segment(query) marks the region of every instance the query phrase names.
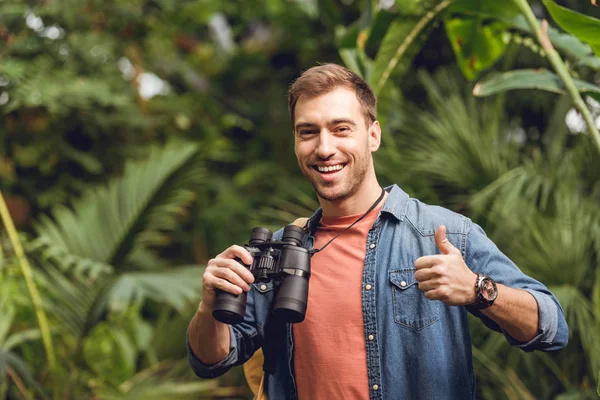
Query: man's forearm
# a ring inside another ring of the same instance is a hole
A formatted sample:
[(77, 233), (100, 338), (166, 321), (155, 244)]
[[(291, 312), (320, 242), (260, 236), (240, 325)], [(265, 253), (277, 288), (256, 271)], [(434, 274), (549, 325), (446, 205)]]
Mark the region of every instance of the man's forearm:
[(492, 307), (487, 308), (482, 310), (483, 313), (501, 326), (510, 336), (519, 341), (525, 343), (533, 339), (538, 333), (538, 329), (539, 321), (537, 300), (528, 292), (523, 290), (511, 288), (498, 283), (498, 296)]
[(229, 326), (214, 319), (210, 310), (201, 303), (200, 304), (197, 311), (190, 323), (188, 330), (188, 339), (194, 355), (204, 363), (209, 365), (217, 363), (226, 358), (230, 350), (230, 337)]

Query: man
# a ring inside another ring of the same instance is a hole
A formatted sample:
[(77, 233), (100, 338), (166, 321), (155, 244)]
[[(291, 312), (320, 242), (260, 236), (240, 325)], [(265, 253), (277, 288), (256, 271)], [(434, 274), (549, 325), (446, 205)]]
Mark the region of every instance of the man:
[[(467, 311), (482, 319), (487, 326), (503, 333), (511, 344), (527, 351), (538, 350), (551, 351), (563, 348), (567, 344), (568, 329), (559, 303), (544, 285), (522, 273), (485, 235), (481, 228), (465, 217), (440, 207), (430, 206), (410, 197), (395, 185), (383, 191), (376, 178), (372, 155), (380, 147), (381, 131), (376, 116), (376, 99), (368, 85), (357, 75), (338, 65), (326, 64), (309, 69), (289, 89), (289, 105), (295, 140), (295, 151), (301, 171), (315, 188), (321, 206), (308, 221), (305, 248), (322, 250), (312, 256), (308, 307), (305, 321), (293, 325), (279, 322), (268, 312), (274, 292), (273, 284), (254, 283), (252, 274), (233, 258), (250, 265), (252, 258), (243, 247), (233, 245), (208, 263), (203, 279), (203, 298), (188, 330), (188, 347), (191, 366), (199, 376), (207, 378), (222, 375), (232, 366), (243, 364), (261, 346), (265, 354), (265, 386), (269, 399), (465, 399), (474, 397), (475, 389)], [(217, 288), (235, 294), (248, 292), (246, 314), (243, 323), (230, 326), (216, 321), (211, 314)]]

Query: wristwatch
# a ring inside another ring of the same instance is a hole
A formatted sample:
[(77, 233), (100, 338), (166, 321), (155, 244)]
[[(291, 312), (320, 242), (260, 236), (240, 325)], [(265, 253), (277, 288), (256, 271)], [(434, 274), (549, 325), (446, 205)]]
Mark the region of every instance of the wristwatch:
[(477, 273), (477, 277), (475, 287), (476, 301), (471, 305), (478, 309), (482, 309), (487, 308), (492, 306), (498, 295), (498, 292), (496, 283), (493, 279), (486, 275), (481, 273)]

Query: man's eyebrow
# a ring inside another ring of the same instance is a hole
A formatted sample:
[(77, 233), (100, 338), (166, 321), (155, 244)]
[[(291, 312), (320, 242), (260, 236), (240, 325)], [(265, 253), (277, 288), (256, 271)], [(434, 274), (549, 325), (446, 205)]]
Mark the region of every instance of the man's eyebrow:
[(336, 125), (345, 123), (354, 126), (356, 126), (356, 124), (352, 119), (344, 118), (337, 118), (339, 119), (334, 119), (330, 121), (328, 121), (328, 125)]
[[(331, 126), (345, 123), (351, 125), (355, 128), (356, 124), (352, 119), (346, 118), (338, 118), (328, 121), (327, 121), (326, 125)], [(318, 124), (309, 122), (302, 122), (295, 125), (295, 130), (297, 130), (303, 128), (309, 128), (318, 127)]]
[(310, 127), (315, 127), (318, 125), (316, 124), (307, 122), (303, 122), (295, 125), (295, 129), (297, 130), (301, 128)]

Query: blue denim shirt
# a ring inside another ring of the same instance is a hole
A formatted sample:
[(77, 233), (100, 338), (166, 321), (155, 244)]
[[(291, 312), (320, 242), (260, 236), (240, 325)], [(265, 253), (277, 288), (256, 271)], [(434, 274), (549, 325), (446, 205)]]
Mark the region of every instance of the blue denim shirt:
[[(474, 399), (475, 387), (467, 311), (479, 317), (488, 328), (503, 332), (497, 324), (477, 310), (469, 307), (448, 306), (439, 301), (428, 300), (416, 285), (414, 261), (421, 256), (439, 254), (434, 237), (437, 227), (443, 224), (447, 229), (447, 239), (460, 250), (466, 263), (473, 271), (485, 273), (500, 283), (510, 287), (524, 289), (535, 297), (539, 310), (539, 334), (528, 343), (520, 343), (503, 331), (509, 343), (526, 351), (555, 351), (567, 346), (568, 330), (562, 309), (557, 300), (544, 285), (522, 273), (486, 236), (482, 229), (468, 218), (440, 207), (427, 205), (412, 198), (395, 185), (388, 189), (389, 195), (367, 237), (363, 277), (362, 302), (370, 399)], [(243, 364), (262, 346), (268, 363), (265, 367), (265, 385), (269, 399), (297, 399), (293, 367), (294, 344), (291, 326), (270, 318), (269, 309), (275, 293), (272, 283), (264, 284), (255, 283), (248, 295), (246, 313), (243, 323), (230, 326), (230, 353), (225, 359), (215, 365), (206, 365), (194, 356), (188, 344), (189, 363), (198, 376), (208, 378), (220, 376), (234, 366)], [(321, 213), (319, 209), (309, 220), (309, 231), (305, 243), (306, 248), (312, 248)], [(307, 312), (318, 304), (308, 304)]]

